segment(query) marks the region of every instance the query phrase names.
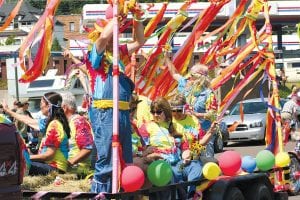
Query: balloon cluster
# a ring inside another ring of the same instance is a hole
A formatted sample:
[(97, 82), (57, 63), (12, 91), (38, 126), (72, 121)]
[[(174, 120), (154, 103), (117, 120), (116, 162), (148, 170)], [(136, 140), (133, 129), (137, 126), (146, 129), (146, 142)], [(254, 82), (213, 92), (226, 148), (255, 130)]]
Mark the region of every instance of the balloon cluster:
[[(148, 166), (147, 171), (147, 176), (151, 183), (156, 186), (163, 186), (168, 184), (171, 180), (173, 173), (172, 175), (172, 170), (170, 165), (165, 161), (162, 160), (158, 160), (153, 162)], [(143, 171), (142, 170), (142, 169), (137, 166), (132, 165), (124, 168), (121, 174), (121, 185), (125, 192), (133, 192), (140, 189), (143, 185), (145, 180), (145, 176)]]
[[(227, 176), (232, 176), (240, 173), (242, 169), (245, 172), (252, 173), (256, 168), (261, 171), (267, 171), (274, 167), (284, 167), (290, 165), (290, 158), (287, 152), (279, 152), (276, 156), (271, 152), (267, 150), (262, 150), (257, 154), (255, 158), (251, 156), (245, 156), (241, 158), (240, 154), (234, 151), (227, 151), (221, 154), (218, 159), (218, 164), (211, 162), (206, 163), (203, 167), (202, 171), (203, 175), (206, 179), (211, 180), (215, 179), (220, 176), (221, 173)], [(153, 185), (158, 186), (165, 186), (171, 181), (172, 177), (172, 170), (170, 164), (162, 160), (158, 160), (153, 162), (148, 166), (147, 171), (147, 176), (149, 180)], [(128, 166), (122, 171), (121, 178), (121, 185), (123, 189), (127, 192), (131, 192), (135, 191), (139, 189), (143, 186), (145, 178), (143, 171), (139, 167), (132, 165), (133, 166)]]
[(240, 154), (234, 151), (227, 151), (221, 154), (218, 159), (218, 164), (210, 162), (206, 163), (203, 168), (203, 175), (206, 179), (211, 180), (215, 179), (221, 174), (228, 176), (232, 176), (237, 174), (241, 172), (241, 170), (245, 172), (252, 173), (256, 168), (261, 171), (267, 171), (271, 169), (275, 166), (276, 167), (284, 167), (290, 165), (290, 158), (287, 152), (279, 152), (276, 156), (271, 152), (267, 150), (262, 150), (257, 154), (255, 158), (251, 156), (245, 156), (241, 158)]

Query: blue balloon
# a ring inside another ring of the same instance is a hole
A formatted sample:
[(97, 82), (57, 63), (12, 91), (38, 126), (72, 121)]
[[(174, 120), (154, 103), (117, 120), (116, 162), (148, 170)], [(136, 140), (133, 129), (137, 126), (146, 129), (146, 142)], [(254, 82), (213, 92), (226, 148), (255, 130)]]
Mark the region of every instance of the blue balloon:
[(256, 162), (254, 158), (250, 156), (244, 156), (242, 159), (242, 161), (241, 168), (245, 171), (249, 173), (251, 173), (255, 170), (256, 166)]

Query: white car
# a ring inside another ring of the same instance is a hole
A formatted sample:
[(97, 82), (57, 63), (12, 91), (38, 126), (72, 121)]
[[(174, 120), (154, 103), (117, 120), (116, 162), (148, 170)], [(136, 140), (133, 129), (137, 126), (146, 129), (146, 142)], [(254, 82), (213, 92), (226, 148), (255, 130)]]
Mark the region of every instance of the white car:
[[(226, 123), (229, 129), (233, 124), (238, 124), (234, 131), (229, 132), (229, 141), (249, 141), (254, 140), (264, 142), (265, 136), (266, 122), (267, 104), (267, 99), (264, 99), (264, 103), (261, 98), (257, 98), (253, 99), (245, 100), (236, 104), (232, 108), (222, 121)], [(240, 106), (241, 102), (243, 106), (244, 120), (245, 121), (241, 122), (240, 110)], [(283, 99), (280, 101), (281, 107), (287, 101)]]

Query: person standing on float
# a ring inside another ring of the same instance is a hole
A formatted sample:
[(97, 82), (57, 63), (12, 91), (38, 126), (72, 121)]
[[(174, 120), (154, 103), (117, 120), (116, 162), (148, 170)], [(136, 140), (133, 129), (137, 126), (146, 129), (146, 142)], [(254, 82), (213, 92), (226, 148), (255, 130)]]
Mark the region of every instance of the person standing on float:
[[(112, 182), (112, 146), (113, 118), (113, 70), (112, 56), (113, 44), (112, 40), (113, 32), (113, 22), (111, 19), (103, 29), (103, 30), (93, 45), (91, 50), (88, 54), (86, 65), (87, 72), (89, 76), (92, 93), (92, 99), (90, 111), (90, 118), (94, 134), (94, 141), (96, 146), (98, 158), (95, 165), (95, 171), (92, 183), (91, 192), (99, 193), (102, 192), (111, 192)], [(129, 103), (134, 87), (133, 82), (122, 72), (124, 72), (122, 68), (128, 64), (130, 60), (130, 55), (142, 46), (145, 42), (143, 25), (141, 21), (137, 19), (133, 32), (135, 33), (134, 38), (134, 42), (125, 44), (119, 46), (120, 57), (119, 66), (120, 67), (119, 82), (119, 139), (122, 151), (121, 162), (125, 163), (132, 163), (131, 127), (129, 113)]]

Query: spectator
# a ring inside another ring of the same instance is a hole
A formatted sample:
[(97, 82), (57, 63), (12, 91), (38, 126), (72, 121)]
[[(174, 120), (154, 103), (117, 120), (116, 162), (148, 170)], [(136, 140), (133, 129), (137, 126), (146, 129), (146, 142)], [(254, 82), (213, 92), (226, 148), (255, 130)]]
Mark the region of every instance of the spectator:
[(284, 67), (280, 68), (279, 73), (279, 79), (280, 85), (285, 86), (285, 84), (287, 80), (287, 76), (286, 76), (284, 68), (282, 68)]
[(297, 110), (299, 106), (298, 102), (300, 102), (300, 89), (297, 89), (293, 95), (292, 95), (290, 100), (289, 100), (284, 104), (282, 109), (281, 112), (281, 118), (283, 126), (283, 135), (284, 143), (287, 143), (290, 135), (291, 133), (292, 135), (295, 130), (290, 125), (291, 123), (295, 123), (296, 124), (298, 120), (298, 115)]
[[(15, 125), (17, 129), (18, 132), (20, 133), (26, 144), (29, 142), (28, 137), (28, 128), (27, 124), (22, 122), (15, 119)], [(24, 102), (20, 101), (16, 103), (17, 107), (17, 110), (14, 112), (18, 113), (16, 114), (27, 115), (25, 112), (24, 107)]]
[(296, 94), (297, 88), (297, 86), (296, 85), (292, 85), (291, 88), (291, 94), (287, 96), (289, 97), (286, 98), (291, 99), (292, 96)]
[(69, 142), (69, 150), (70, 148), (68, 160), (69, 171), (74, 172), (81, 177), (85, 177), (87, 175), (91, 172), (91, 162), (90, 155), (92, 151), (93, 145), (93, 140), (92, 129), (90, 123), (87, 118), (76, 113), (77, 108), (76, 104), (76, 100), (74, 96), (70, 93), (66, 93), (62, 94), (62, 103), (62, 107), (67, 118), (69, 122), (71, 139), (70, 137)]
[(46, 133), (41, 143), (41, 145), (38, 155), (30, 155), (31, 165), (29, 172), (29, 175), (45, 175), (52, 171), (57, 171), (60, 173), (65, 173), (68, 165), (67, 161), (68, 155), (68, 138), (70, 138), (70, 129), (65, 115), (61, 106), (62, 100), (61, 95), (55, 92), (47, 92), (41, 99), (40, 107), (42, 112), (48, 118), (44, 119), (38, 120), (33, 119), (28, 116), (19, 114), (14, 112), (8, 108), (6, 102), (3, 102), (3, 106), (5, 111), (13, 117), (22, 122), (26, 123), (35, 129)]

